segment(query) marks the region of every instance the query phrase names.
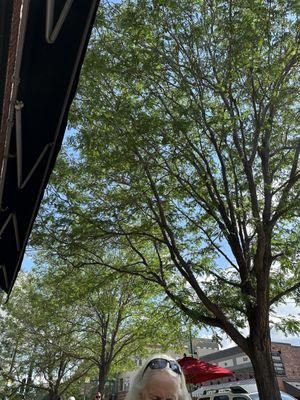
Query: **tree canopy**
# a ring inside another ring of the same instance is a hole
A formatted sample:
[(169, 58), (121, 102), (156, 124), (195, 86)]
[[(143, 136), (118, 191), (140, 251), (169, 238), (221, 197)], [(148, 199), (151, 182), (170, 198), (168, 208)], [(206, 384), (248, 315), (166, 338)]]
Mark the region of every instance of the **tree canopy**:
[[(99, 11), (70, 120), (71, 131), (66, 152), (62, 156), (53, 178), (33, 243), (49, 252), (58, 253), (77, 267), (93, 264), (140, 276), (159, 285), (174, 303), (196, 322), (223, 329), (252, 359), (262, 400), (266, 394), (280, 397), (274, 381), (269, 351), (270, 337), (269, 329), (270, 309), (287, 296), (296, 296), (300, 286), (299, 241), (299, 164), (300, 142), (297, 133), (299, 118), (297, 95), (299, 91), (299, 26), (296, 1), (216, 1), (182, 0), (154, 1), (140, 0), (102, 6)], [(289, 329), (299, 333), (299, 322), (289, 323)], [(52, 241), (51, 248), (43, 242), (45, 235)], [(243, 334), (240, 327), (249, 327), (249, 334)], [(76, 254), (76, 261), (72, 255), (74, 248), (81, 249)]]
[(159, 344), (164, 348), (181, 349), (187, 334), (180, 314), (169, 305), (159, 308), (157, 303), (160, 296), (157, 290), (157, 299), (154, 291), (134, 279), (108, 274), (99, 274), (98, 269), (72, 271), (61, 264), (56, 269), (48, 259), (47, 267), (40, 268), (22, 276), (11, 297), (9, 303), (0, 309), (1, 346), (0, 355), (1, 364), (0, 373), (1, 391), (12, 399), (27, 398), (38, 400), (47, 393), (50, 400), (56, 400), (58, 396), (72, 394), (77, 395), (80, 385), (84, 386), (84, 378), (89, 375), (97, 384), (97, 390), (103, 393), (106, 382), (120, 372), (136, 368), (136, 357), (144, 357), (151, 351), (150, 346)]

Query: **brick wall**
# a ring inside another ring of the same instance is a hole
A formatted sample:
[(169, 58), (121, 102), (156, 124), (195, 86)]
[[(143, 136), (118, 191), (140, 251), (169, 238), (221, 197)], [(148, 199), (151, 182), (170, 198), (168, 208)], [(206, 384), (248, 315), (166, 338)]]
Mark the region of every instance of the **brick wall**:
[(292, 346), (291, 344), (277, 343), (272, 343), (272, 351), (279, 351), (281, 354), (282, 362), (283, 362), (286, 374), (286, 377), (300, 379), (300, 346)]

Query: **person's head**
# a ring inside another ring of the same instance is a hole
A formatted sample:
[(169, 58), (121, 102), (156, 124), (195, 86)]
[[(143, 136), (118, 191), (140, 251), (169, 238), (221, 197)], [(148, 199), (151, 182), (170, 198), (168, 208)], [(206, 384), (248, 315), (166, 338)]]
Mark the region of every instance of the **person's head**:
[(168, 355), (162, 354), (160, 355), (155, 355), (148, 359), (137, 373), (131, 385), (129, 392), (126, 397), (126, 400), (191, 400), (187, 390), (184, 375), (178, 363)]
[(97, 392), (94, 397), (94, 400), (101, 400), (101, 393), (99, 392)]

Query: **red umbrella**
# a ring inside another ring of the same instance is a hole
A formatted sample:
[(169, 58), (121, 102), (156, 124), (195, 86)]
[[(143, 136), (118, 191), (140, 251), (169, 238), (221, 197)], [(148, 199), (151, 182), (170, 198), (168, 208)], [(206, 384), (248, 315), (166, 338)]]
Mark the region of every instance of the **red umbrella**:
[(224, 377), (229, 376), (233, 376), (234, 374), (233, 372), (227, 369), (214, 365), (208, 363), (201, 360), (196, 359), (192, 357), (184, 357), (184, 358), (177, 360), (183, 371), (187, 383), (197, 384), (206, 381)]

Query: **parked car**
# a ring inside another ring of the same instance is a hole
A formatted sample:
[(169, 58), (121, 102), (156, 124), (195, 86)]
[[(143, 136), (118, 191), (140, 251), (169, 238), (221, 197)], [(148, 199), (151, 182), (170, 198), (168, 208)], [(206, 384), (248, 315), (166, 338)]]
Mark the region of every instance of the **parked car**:
[[(234, 387), (223, 389), (208, 389), (203, 392), (203, 394), (197, 397), (197, 400), (259, 400), (259, 396), (258, 392), (246, 393), (244, 389), (237, 386), (238, 387)], [(288, 393), (281, 392), (281, 400), (296, 400), (295, 398), (287, 394)]]
[[(295, 398), (288, 394), (283, 392), (279, 392), (281, 393), (281, 399), (284, 400), (295, 400)], [(251, 393), (253, 394), (249, 394), (250, 398), (253, 400), (259, 400), (259, 396), (258, 393)]]

